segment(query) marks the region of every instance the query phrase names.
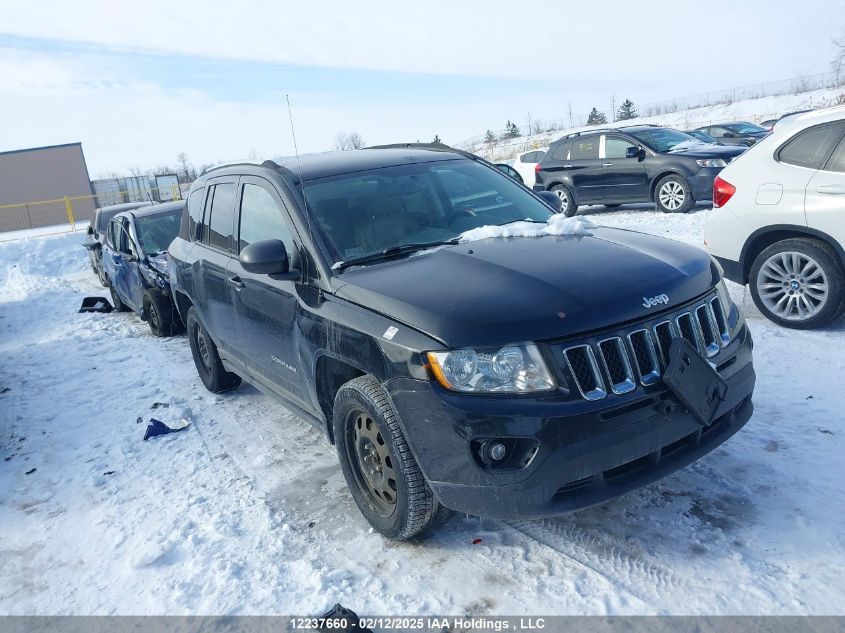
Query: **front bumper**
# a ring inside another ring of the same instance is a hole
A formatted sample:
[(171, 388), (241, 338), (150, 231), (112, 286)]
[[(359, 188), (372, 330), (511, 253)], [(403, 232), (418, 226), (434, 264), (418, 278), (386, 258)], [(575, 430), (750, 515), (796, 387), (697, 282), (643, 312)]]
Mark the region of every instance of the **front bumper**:
[[(552, 395), (541, 397), (469, 397), (447, 393), (433, 383), (402, 378), (388, 382), (387, 386), (413, 453), (439, 501), (448, 508), (470, 514), (504, 519), (550, 517), (601, 503), (666, 476), (715, 449), (745, 425), (753, 411), (751, 397), (756, 379), (751, 359), (752, 339), (745, 325), (723, 358), (720, 354), (721, 373), (730, 388), (713, 424), (704, 428), (663, 385), (616, 398), (614, 402), (591, 402)], [(526, 466), (499, 469), (481, 464), (474, 449), (479, 439), (516, 438), (537, 448)]]
[(699, 201), (704, 200), (712, 200), (713, 194), (713, 188), (715, 177), (722, 171), (722, 167), (716, 168), (701, 168), (695, 175), (690, 178), (690, 183), (695, 200)]

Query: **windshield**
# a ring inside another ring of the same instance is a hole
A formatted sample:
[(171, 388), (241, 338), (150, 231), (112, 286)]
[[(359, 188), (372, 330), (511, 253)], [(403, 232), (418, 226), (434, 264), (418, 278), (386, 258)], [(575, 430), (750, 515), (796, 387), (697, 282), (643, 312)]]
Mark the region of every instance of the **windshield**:
[(387, 167), (312, 181), (305, 186), (305, 196), (312, 215), (316, 221), (335, 262), (349, 261), (407, 245), (431, 245), (450, 241), (466, 231), (486, 225), (500, 225), (521, 220), (545, 222), (553, 215), (551, 209), (520, 185), (497, 170), (469, 160), (451, 160)]
[(725, 124), (724, 127), (740, 134), (752, 134), (756, 133), (767, 132), (766, 129), (754, 124), (742, 122), (744, 123)]
[(686, 132), (691, 136), (706, 143), (717, 143), (717, 140), (705, 132), (698, 130)]
[(683, 143), (698, 145), (701, 141), (683, 132), (677, 130), (666, 128), (656, 128), (632, 132), (631, 134), (652, 150), (659, 153), (665, 153), (671, 151)]
[(170, 212), (136, 218), (136, 227), (139, 244), (144, 254), (153, 255), (167, 250), (170, 244), (178, 234), (180, 226), (182, 211), (178, 209)]

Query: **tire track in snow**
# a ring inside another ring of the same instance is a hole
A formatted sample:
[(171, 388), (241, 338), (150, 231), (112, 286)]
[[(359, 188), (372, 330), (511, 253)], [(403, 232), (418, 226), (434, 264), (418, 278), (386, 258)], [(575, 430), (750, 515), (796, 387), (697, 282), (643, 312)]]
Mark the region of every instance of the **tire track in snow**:
[(617, 542), (608, 541), (604, 535), (588, 531), (574, 525), (561, 523), (555, 520), (546, 520), (506, 522), (505, 525), (534, 541), (553, 550), (559, 554), (601, 576), (646, 604), (654, 605), (656, 600), (666, 599), (666, 591), (687, 593), (700, 590), (688, 579), (680, 576), (671, 570), (632, 553)]

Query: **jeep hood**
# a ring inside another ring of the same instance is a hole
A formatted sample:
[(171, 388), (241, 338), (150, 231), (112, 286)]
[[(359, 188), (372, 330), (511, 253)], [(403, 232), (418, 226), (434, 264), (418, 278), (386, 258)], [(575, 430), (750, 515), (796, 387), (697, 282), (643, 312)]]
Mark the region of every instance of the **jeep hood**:
[[(556, 339), (639, 320), (697, 297), (713, 287), (719, 278), (707, 254), (698, 249), (675, 241), (626, 230), (597, 227), (590, 230), (593, 235), (551, 236), (535, 238), (491, 238), (437, 249), (403, 259), (347, 270), (338, 279), (342, 284), (334, 294), (385, 315), (442, 341), (447, 347), (478, 346)], [(669, 300), (646, 308), (646, 299), (665, 295)]]

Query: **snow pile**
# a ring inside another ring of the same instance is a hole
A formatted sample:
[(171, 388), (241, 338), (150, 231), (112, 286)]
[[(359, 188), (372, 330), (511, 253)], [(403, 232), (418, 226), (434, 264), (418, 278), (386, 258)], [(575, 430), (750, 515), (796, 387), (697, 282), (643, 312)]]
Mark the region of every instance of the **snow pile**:
[(582, 218), (571, 218), (559, 213), (552, 216), (547, 223), (541, 223), (529, 221), (519, 221), (503, 225), (488, 225), (469, 230), (462, 233), (459, 238), (460, 244), (490, 238), (531, 237), (575, 235), (590, 236), (589, 229), (596, 226), (586, 219)]
[(684, 141), (674, 146), (669, 152), (681, 152), (689, 150), (706, 150), (715, 148), (717, 149), (721, 146), (711, 143), (706, 143), (696, 139), (694, 140)]

